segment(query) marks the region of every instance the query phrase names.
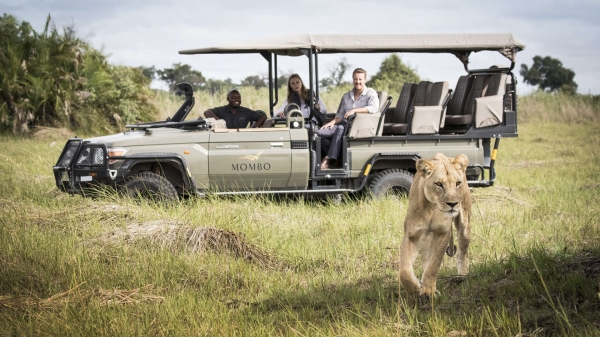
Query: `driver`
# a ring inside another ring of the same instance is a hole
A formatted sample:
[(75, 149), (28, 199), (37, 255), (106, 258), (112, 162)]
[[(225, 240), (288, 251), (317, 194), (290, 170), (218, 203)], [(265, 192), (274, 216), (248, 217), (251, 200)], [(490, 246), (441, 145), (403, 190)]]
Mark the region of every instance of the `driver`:
[[(308, 104), (310, 99), (308, 90), (304, 85), (302, 80), (298, 74), (292, 74), (289, 78), (287, 88), (288, 93), (287, 98), (283, 101), (281, 106), (275, 111), (275, 115), (279, 117), (285, 117), (285, 107), (289, 104), (294, 103), (299, 106), (304, 118), (309, 118), (310, 114), (310, 105)], [(327, 109), (320, 97), (318, 101), (314, 106), (315, 113), (320, 113), (324, 118), (327, 112)], [(316, 122), (315, 118), (312, 119)]]
[(321, 138), (322, 151), (326, 154), (321, 163), (321, 170), (329, 169), (331, 164), (336, 161), (341, 149), (343, 135), (348, 118), (356, 113), (377, 113), (379, 108), (379, 100), (376, 90), (369, 88), (365, 85), (367, 75), (365, 70), (361, 68), (356, 68), (352, 75), (354, 88), (343, 95), (338, 111), (336, 115), (335, 119), (324, 125), (321, 129), (316, 132)]
[(246, 128), (249, 122), (256, 122), (254, 126), (258, 128), (264, 123), (267, 118), (266, 114), (259, 110), (255, 111), (242, 106), (241, 105), (241, 94), (237, 89), (233, 89), (228, 92), (227, 97), (228, 105), (209, 109), (204, 112), (204, 116), (207, 118), (214, 118), (217, 120), (221, 119), (225, 120), (228, 129), (235, 129)]

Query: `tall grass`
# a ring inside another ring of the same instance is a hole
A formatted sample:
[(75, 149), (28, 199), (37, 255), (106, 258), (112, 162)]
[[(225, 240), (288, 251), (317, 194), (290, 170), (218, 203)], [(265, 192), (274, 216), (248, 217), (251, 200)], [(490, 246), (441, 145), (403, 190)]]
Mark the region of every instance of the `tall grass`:
[(518, 106), (518, 115), (519, 121), (526, 122), (564, 122), (568, 123), (581, 122), (591, 122), (595, 123), (600, 121), (600, 96), (582, 95), (555, 94), (541, 91), (537, 91), (527, 95), (519, 97)]
[[(401, 290), (397, 279), (398, 253), (407, 199), (346, 198), (340, 203), (264, 197), (192, 198), (169, 207), (149, 202), (136, 202), (111, 194), (95, 199), (67, 195), (55, 189), (51, 168), (60, 153), (64, 139), (47, 140), (0, 138), (0, 335), (81, 336), (86, 335), (351, 336), (547, 336), (600, 336), (600, 315), (600, 159), (600, 124), (587, 122), (575, 123), (521, 123), (519, 138), (502, 140), (497, 162), (498, 178), (495, 187), (473, 190), (471, 273), (467, 278), (456, 277), (455, 261), (445, 257), (437, 284), (442, 296), (423, 304)], [(188, 240), (188, 233), (229, 233), (230, 244), (202, 250)], [(266, 254), (269, 263), (260, 263), (236, 253), (236, 245)], [(254, 104), (249, 91), (241, 92), (249, 107)], [(215, 103), (199, 95), (199, 107)]]

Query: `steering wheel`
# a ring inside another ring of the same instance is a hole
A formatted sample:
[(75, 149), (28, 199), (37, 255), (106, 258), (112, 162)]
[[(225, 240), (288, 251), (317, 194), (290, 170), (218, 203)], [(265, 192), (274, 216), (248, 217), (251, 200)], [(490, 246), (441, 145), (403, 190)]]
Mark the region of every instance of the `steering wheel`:
[[(303, 115), (298, 104), (294, 103), (290, 103), (285, 107), (283, 112), (287, 119), (288, 114), (292, 111), (297, 111), (301, 113)], [(311, 125), (316, 124), (313, 118), (314, 114), (313, 109), (310, 109), (310, 113), (308, 117), (303, 119), (305, 119), (305, 124), (309, 124)]]

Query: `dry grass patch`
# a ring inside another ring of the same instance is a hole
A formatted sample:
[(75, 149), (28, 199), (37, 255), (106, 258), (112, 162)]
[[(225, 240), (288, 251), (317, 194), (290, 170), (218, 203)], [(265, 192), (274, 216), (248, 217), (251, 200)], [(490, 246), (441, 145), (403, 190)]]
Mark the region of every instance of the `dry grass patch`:
[(68, 129), (64, 128), (56, 128), (37, 126), (31, 137), (36, 140), (49, 141), (58, 141), (56, 140), (64, 141), (75, 136), (74, 132)]
[(234, 232), (208, 227), (197, 227), (187, 226), (173, 220), (155, 220), (137, 224), (133, 224), (106, 232), (92, 241), (104, 243), (117, 243), (121, 242), (132, 243), (143, 241), (168, 249), (174, 252), (189, 249), (193, 253), (207, 253), (211, 252), (228, 254), (237, 258), (242, 258), (263, 267), (272, 268), (276, 265), (275, 261), (269, 253), (255, 245), (245, 242), (243, 235)]
[(42, 310), (46, 309), (50, 310), (62, 308), (70, 303), (79, 303), (91, 300), (97, 300), (100, 306), (129, 305), (135, 305), (145, 302), (162, 303), (165, 299), (164, 297), (145, 293), (148, 291), (155, 290), (151, 285), (129, 290), (112, 289), (108, 290), (99, 288), (95, 289), (80, 289), (81, 283), (74, 288), (64, 292), (56, 294), (48, 298), (42, 299), (31, 296), (0, 296), (0, 309), (23, 310), (35, 309)]

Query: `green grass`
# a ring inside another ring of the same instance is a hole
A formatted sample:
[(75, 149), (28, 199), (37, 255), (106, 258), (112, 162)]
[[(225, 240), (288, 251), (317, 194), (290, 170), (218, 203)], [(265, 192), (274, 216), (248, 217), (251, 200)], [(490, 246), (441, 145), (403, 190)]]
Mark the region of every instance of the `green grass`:
[[(495, 187), (473, 190), (471, 273), (465, 280), (456, 277), (455, 261), (445, 257), (437, 287), (442, 294), (431, 303), (419, 303), (399, 287), (397, 277), (398, 255), (407, 200), (344, 199), (342, 203), (279, 200), (263, 197), (193, 198), (173, 206), (132, 202), (111, 194), (96, 200), (67, 195), (56, 191), (51, 170), (65, 141), (0, 138), (0, 335), (73, 336), (117, 335), (318, 336), (369, 336), (391, 335), (414, 336), (502, 336), (600, 336), (600, 124), (585, 122), (579, 123), (520, 123), (518, 139), (502, 139), (497, 163), (498, 175)], [(243, 242), (270, 256), (270, 265), (239, 257), (231, 250), (197, 252), (185, 245), (164, 246), (151, 239), (106, 240), (111, 234), (135, 224), (168, 224), (183, 227), (210, 227), (235, 233)]]

